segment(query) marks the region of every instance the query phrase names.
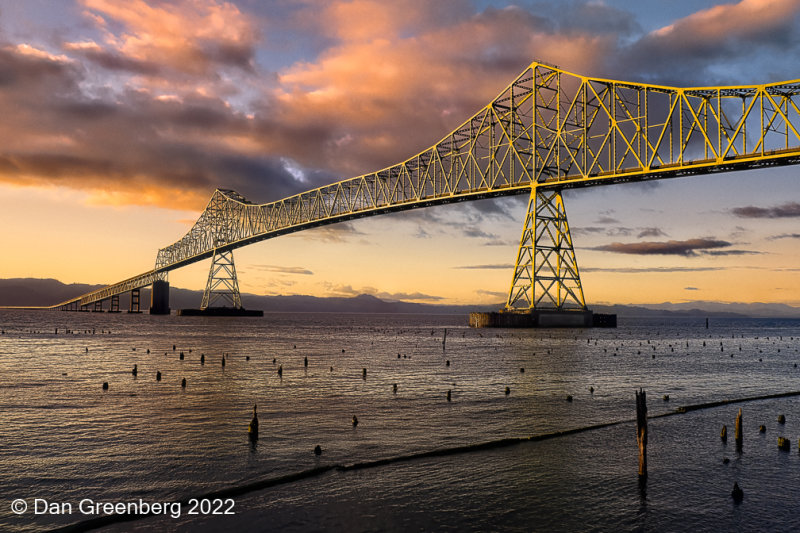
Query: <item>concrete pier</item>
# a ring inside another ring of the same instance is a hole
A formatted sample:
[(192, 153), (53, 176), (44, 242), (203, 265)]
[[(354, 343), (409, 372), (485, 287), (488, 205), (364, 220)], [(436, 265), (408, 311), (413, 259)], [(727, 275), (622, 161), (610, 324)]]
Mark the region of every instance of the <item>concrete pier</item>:
[(548, 310), (523, 310), (491, 312), (471, 312), (469, 318), (469, 326), (477, 328), (578, 328), (601, 327), (616, 327), (616, 315), (596, 314), (589, 310)]
[(169, 299), (169, 282), (162, 280), (157, 280), (153, 282), (151, 293), (150, 315), (166, 315), (170, 314)]
[(213, 307), (209, 307), (204, 309), (179, 309), (176, 314), (179, 316), (203, 316), (226, 317), (262, 317), (264, 313), (262, 310), (256, 310), (239, 308)]

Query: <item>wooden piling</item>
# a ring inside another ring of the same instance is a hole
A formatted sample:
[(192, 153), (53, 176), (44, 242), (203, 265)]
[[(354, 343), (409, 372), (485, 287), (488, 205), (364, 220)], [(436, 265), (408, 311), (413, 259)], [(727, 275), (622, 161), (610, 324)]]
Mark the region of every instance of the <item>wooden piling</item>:
[(743, 441), (742, 430), (742, 409), (740, 408), (737, 415), (735, 422), (735, 441), (737, 449), (741, 449)]
[(641, 389), (636, 394), (637, 431), (637, 442), (639, 450), (639, 474), (640, 478), (647, 478), (647, 462), (646, 458), (647, 436), (647, 419), (646, 392)]

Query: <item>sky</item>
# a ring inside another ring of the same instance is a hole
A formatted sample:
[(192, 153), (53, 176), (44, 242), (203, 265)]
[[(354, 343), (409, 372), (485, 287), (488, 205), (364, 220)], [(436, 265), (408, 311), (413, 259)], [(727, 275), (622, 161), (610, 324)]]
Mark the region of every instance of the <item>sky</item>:
[[(513, 2), (489, 0), (222, 1), (218, 0), (0, 0), (0, 278), (55, 278), (67, 283), (113, 283), (153, 268), (157, 250), (183, 237), (217, 188), (234, 189), (254, 203), (262, 203), (393, 165), (431, 146), (484, 106), (535, 59), (582, 75), (677, 86), (742, 85), (800, 79), (800, 0), (687, 1), (587, 0)], [(800, 303), (800, 168), (784, 167), (564, 191), (564, 195), (587, 304), (700, 301)], [(341, 223), (261, 242), (235, 251), (240, 289), (254, 294), (362, 295), (426, 303), (481, 304), (506, 301), (528, 199), (519, 196), (435, 207)], [(199, 290), (205, 286), (210, 260), (170, 272), (170, 285)]]

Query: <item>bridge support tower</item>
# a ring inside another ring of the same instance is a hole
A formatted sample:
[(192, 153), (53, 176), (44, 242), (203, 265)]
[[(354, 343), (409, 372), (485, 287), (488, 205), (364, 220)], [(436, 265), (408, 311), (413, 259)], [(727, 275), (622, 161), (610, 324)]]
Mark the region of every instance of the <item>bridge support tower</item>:
[(263, 316), (263, 311), (257, 310), (247, 310), (242, 307), (240, 294), (232, 250), (222, 251), (215, 250), (214, 253), (207, 283), (200, 309), (180, 309), (177, 314), (183, 316)]
[(232, 250), (220, 252), (215, 250), (206, 287), (200, 308), (202, 310), (215, 307), (227, 307), (241, 310), (241, 300)]
[(586, 305), (562, 194), (559, 189), (541, 189), (533, 186), (530, 195), (507, 302), (504, 309), (499, 312), (470, 314), (470, 327), (585, 327), (600, 326), (615, 327), (617, 318), (613, 315), (595, 315)]

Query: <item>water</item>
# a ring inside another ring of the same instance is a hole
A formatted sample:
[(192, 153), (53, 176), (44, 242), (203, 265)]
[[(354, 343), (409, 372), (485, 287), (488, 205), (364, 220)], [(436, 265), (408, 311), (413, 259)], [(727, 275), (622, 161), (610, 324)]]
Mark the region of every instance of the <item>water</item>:
[[(502, 448), (399, 462), (361, 470), (333, 471), (234, 497), (234, 515), (212, 516), (159, 516), (105, 527), (108, 531), (286, 530), (383, 531), (432, 530), (593, 531), (626, 530), (800, 530), (800, 397), (790, 397), (723, 406), (649, 421), (649, 476), (644, 495), (638, 484), (633, 390), (646, 389), (650, 415), (669, 413), (679, 406), (800, 390), (800, 320), (712, 319), (708, 330), (701, 319), (622, 319), (614, 330), (474, 330), (462, 316), (398, 315), (267, 314), (263, 319), (222, 319), (5, 310), (0, 319), (0, 531), (40, 531), (96, 517), (80, 513), (79, 502), (174, 501), (328, 465), (346, 465), (516, 437), (524, 437), (619, 421), (620, 425)], [(34, 499), (73, 504), (71, 514), (33, 513)], [(737, 454), (733, 444), (733, 422), (739, 406), (744, 410), (745, 449)], [(258, 405), (261, 438), (252, 446), (246, 435), (254, 404)], [(745, 501), (735, 506), (729, 494), (735, 480), (745, 489)], [(31, 508), (21, 516), (11, 513), (11, 501), (23, 497)], [(778, 451), (777, 435), (791, 438), (791, 452)], [(728, 445), (718, 438), (722, 424), (729, 426)]]

